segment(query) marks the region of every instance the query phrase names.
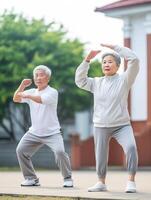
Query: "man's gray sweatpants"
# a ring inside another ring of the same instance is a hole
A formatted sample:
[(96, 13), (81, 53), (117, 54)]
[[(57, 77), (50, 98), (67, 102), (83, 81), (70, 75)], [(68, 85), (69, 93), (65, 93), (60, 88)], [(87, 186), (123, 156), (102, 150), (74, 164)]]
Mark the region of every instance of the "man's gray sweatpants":
[(94, 138), (95, 148), (96, 166), (96, 170), (99, 178), (105, 178), (106, 174), (107, 165), (108, 159), (109, 146), (109, 142), (112, 137), (116, 139), (117, 142), (121, 145), (123, 149), (125, 154), (126, 154), (127, 166), (129, 174), (135, 174), (137, 169), (138, 161), (137, 149), (133, 132), (131, 125), (124, 125), (124, 126), (104, 128), (105, 127), (94, 127)]
[(32, 164), (31, 158), (43, 145), (47, 145), (54, 153), (55, 157), (55, 160), (64, 178), (71, 177), (71, 169), (69, 157), (65, 151), (64, 146), (62, 135), (60, 133), (49, 136), (43, 137), (39, 137), (27, 132), (22, 138), (18, 145), (16, 150), (19, 163), (21, 169), (23, 173), (25, 179), (37, 179), (34, 168)]

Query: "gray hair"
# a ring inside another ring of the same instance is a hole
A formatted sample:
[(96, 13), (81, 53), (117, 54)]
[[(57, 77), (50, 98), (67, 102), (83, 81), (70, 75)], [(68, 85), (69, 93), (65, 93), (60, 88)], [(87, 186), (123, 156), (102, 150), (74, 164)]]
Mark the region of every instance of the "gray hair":
[(107, 52), (103, 54), (102, 57), (102, 62), (103, 60), (106, 56), (112, 56), (114, 59), (118, 67), (119, 67), (121, 63), (121, 59), (119, 54), (115, 52)]
[(48, 74), (49, 79), (51, 76), (51, 72), (52, 74), (51, 69), (50, 70), (47, 66), (43, 65), (38, 65), (40, 66), (36, 66), (33, 71), (33, 75), (35, 78), (36, 71), (39, 70), (43, 70), (44, 71), (47, 76)]

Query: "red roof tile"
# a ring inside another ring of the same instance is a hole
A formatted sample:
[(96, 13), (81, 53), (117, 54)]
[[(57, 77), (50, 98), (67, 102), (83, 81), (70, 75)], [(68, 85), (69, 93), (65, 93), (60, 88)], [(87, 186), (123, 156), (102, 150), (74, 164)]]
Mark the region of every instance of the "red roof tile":
[(148, 4), (150, 3), (151, 5), (151, 0), (121, 0), (116, 2), (115, 2), (102, 7), (98, 7), (94, 10), (97, 12), (101, 12), (115, 9), (129, 7), (135, 6), (139, 5)]

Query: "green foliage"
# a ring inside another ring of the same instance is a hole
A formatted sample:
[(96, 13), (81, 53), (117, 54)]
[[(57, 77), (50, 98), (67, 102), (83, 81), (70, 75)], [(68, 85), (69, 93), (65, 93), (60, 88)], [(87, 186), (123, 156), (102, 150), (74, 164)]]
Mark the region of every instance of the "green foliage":
[[(23, 78), (32, 78), (32, 74), (33, 68), (37, 65), (44, 64), (51, 68), (52, 72), (52, 77), (50, 83), (51, 86), (59, 90), (60, 93), (59, 98), (59, 115), (61, 120), (65, 120), (69, 118), (73, 118), (75, 110), (82, 110), (87, 109), (90, 105), (90, 97), (88, 93), (83, 91), (76, 87), (74, 80), (75, 70), (82, 60), (84, 55), (84, 45), (77, 39), (72, 40), (67, 38), (66, 33), (62, 25), (59, 25), (54, 22), (48, 23), (47, 25), (43, 19), (39, 20), (31, 19), (33, 20), (29, 21), (21, 15), (17, 15), (12, 12), (4, 12), (0, 17), (0, 83), (1, 87), (0, 92), (0, 123), (3, 123), (3, 118), (7, 117), (6, 109), (11, 101), (14, 92), (20, 83)], [(100, 67), (96, 67), (97, 65), (97, 61), (91, 65), (93, 65), (91, 74), (94, 76), (100, 72)]]

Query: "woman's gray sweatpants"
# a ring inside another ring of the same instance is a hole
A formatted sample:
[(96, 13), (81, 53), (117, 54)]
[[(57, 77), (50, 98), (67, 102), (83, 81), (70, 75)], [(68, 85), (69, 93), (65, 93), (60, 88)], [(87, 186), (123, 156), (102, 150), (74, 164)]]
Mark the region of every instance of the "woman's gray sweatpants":
[(19, 163), (21, 169), (23, 173), (25, 179), (37, 179), (34, 168), (32, 164), (31, 158), (44, 144), (48, 146), (54, 153), (56, 162), (64, 178), (71, 177), (71, 168), (69, 158), (66, 152), (65, 152), (63, 140), (62, 136), (60, 133), (45, 137), (39, 137), (27, 132), (22, 138), (18, 145), (16, 150)]
[(125, 126), (113, 127), (106, 128), (100, 127), (94, 127), (94, 136), (95, 150), (96, 164), (96, 168), (97, 174), (99, 178), (104, 178), (106, 177), (106, 173), (108, 158), (109, 146), (109, 142), (112, 137), (116, 139), (117, 142), (121, 145), (123, 149), (125, 154), (126, 154), (127, 166), (129, 174), (135, 174), (137, 169), (138, 161), (137, 149), (133, 132), (131, 125), (123, 125)]

